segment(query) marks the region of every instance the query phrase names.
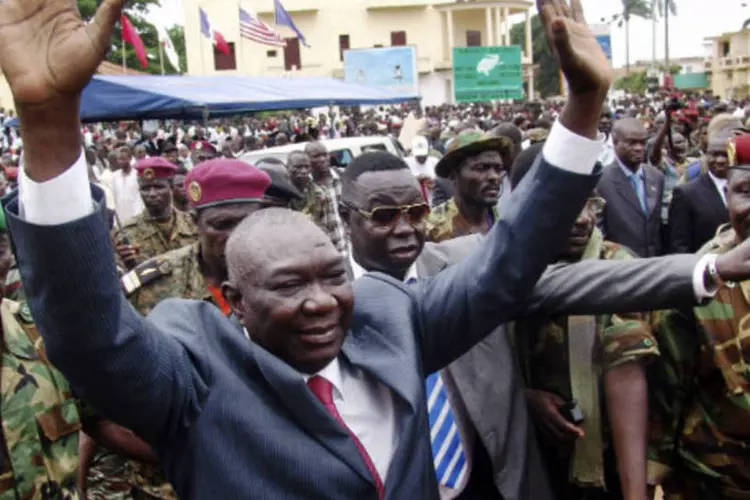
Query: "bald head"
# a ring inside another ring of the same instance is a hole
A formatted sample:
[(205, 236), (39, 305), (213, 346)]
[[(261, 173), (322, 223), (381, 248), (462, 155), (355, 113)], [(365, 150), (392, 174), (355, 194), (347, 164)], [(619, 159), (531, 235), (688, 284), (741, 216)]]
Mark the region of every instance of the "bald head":
[(235, 229), (227, 242), (226, 257), (230, 282), (237, 284), (244, 278), (260, 269), (266, 268), (272, 261), (281, 262), (295, 256), (308, 254), (316, 249), (327, 247), (336, 252), (335, 248), (325, 233), (301, 213), (282, 208), (269, 208), (254, 213), (243, 220)]
[(636, 171), (641, 163), (645, 161), (646, 144), (648, 137), (648, 133), (642, 122), (634, 118), (624, 118), (615, 122), (612, 131), (612, 137), (617, 157), (624, 165), (633, 171)]
[(647, 130), (641, 121), (636, 118), (630, 117), (625, 117), (615, 122), (612, 129), (613, 139), (617, 139), (617, 137), (634, 133), (641, 135), (647, 135)]

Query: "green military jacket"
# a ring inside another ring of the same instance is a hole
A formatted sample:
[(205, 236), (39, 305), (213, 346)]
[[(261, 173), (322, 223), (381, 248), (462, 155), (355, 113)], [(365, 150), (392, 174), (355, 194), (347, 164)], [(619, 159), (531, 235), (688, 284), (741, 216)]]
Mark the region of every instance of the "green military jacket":
[[(592, 327), (597, 336), (589, 364), (589, 374), (598, 380), (593, 385), (600, 395), (588, 405), (579, 400), (582, 408), (599, 408), (594, 414), (584, 415), (585, 420), (592, 425), (597, 424), (597, 433), (587, 434), (585, 440), (598, 439), (596, 446), (583, 445), (577, 452), (589, 454), (581, 460), (591, 465), (591, 469), (576, 477), (572, 465), (574, 447), (547, 449), (545, 459), (549, 467), (566, 471), (563, 475), (557, 474), (560, 484), (555, 485), (562, 498), (578, 498), (580, 491), (575, 484), (603, 488), (603, 474), (589, 471), (603, 471), (604, 465), (602, 446), (611, 440), (609, 423), (604, 400), (603, 377), (607, 371), (626, 363), (633, 362), (649, 363), (659, 355), (659, 349), (651, 331), (649, 313), (632, 313), (615, 315), (600, 315), (593, 318)], [(579, 359), (571, 360), (570, 339), (570, 316), (559, 316), (546, 318), (530, 317), (515, 322), (511, 327), (514, 345), (527, 388), (555, 394), (565, 401), (574, 400), (574, 384), (579, 383), (578, 392), (585, 394), (587, 389), (574, 379), (571, 372), (571, 363), (580, 363)], [(634, 258), (630, 251), (620, 245), (604, 240), (599, 230), (595, 229), (581, 260), (597, 259), (602, 260), (626, 260)]]
[[(723, 286), (710, 303), (696, 307), (691, 311), (668, 310), (661, 315), (656, 331), (662, 354), (661, 360), (653, 366), (649, 376), (651, 404), (650, 476), (654, 482), (661, 482), (666, 493), (677, 498), (710, 498), (700, 492), (721, 492), (719, 498), (750, 498), (750, 280), (733, 287)], [(703, 247), (699, 253), (725, 253), (738, 244), (735, 232), (726, 224), (718, 230), (717, 236)]]
[[(433, 208), (426, 220), (426, 237), (428, 241), (437, 243), (472, 234), (472, 229), (470, 225), (461, 214), (454, 198), (451, 199)], [(489, 225), (490, 229), (498, 219), (498, 213), (496, 207), (493, 206), (488, 212)]]
[(156, 222), (144, 211), (127, 224), (120, 230), (115, 229), (112, 236), (115, 246), (123, 244), (126, 236), (130, 244), (138, 245), (139, 249), (138, 261), (142, 262), (170, 251), (195, 243), (198, 239), (197, 227), (188, 213), (173, 209), (171, 223), (160, 224)]
[(0, 451), (0, 500), (65, 499), (81, 499), (76, 485), (79, 462), (78, 446), (81, 424), (78, 405), (65, 379), (49, 362), (44, 351), (42, 340), (37, 333), (27, 306), (4, 298), (0, 306), (3, 330), (1, 385), (2, 401), (1, 405), (3, 447)]
[(145, 262), (123, 276), (121, 279), (128, 301), (140, 312), (146, 316), (160, 301), (170, 298), (182, 298), (198, 300), (205, 300), (217, 304), (201, 272), (199, 260), (200, 252), (199, 244), (195, 243), (176, 250), (171, 251)]

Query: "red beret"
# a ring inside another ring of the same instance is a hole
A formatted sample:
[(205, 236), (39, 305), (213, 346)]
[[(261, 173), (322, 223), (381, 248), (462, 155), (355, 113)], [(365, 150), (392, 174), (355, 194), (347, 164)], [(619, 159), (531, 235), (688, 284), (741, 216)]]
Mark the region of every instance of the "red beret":
[(271, 179), (266, 173), (247, 163), (239, 160), (222, 158), (218, 158), (200, 163), (187, 173), (185, 180), (185, 186), (189, 202), (193, 208), (203, 208), (225, 204), (243, 202), (261, 202), (266, 190), (271, 183)]
[(175, 176), (178, 167), (161, 157), (150, 157), (136, 162), (135, 167), (138, 177), (145, 180), (158, 179), (167, 179)]
[(750, 133), (734, 137), (730, 140), (728, 148), (728, 157), (730, 168), (734, 168), (746, 170), (750, 170)]
[(209, 141), (205, 140), (199, 140), (197, 141), (193, 141), (190, 146), (190, 151), (206, 151), (213, 154), (217, 154), (218, 153), (216, 149)]

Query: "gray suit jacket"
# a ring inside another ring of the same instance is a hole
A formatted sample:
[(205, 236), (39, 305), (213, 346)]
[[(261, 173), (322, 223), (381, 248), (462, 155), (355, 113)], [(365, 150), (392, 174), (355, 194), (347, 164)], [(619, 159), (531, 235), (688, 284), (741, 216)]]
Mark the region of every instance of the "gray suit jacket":
[[(35, 226), (20, 219), (17, 197), (6, 200), (6, 212), (30, 306), (53, 363), (65, 374), (76, 393), (92, 403), (102, 415), (131, 429), (153, 444), (180, 499), (376, 499), (374, 483), (351, 438), (308, 389), (301, 375), (280, 359), (244, 337), (240, 328), (210, 303), (182, 300), (165, 300), (145, 319), (127, 303), (117, 275), (107, 229), (101, 211), (102, 191), (93, 189), (99, 212), (60, 226)], [(355, 303), (349, 332), (338, 359), (368, 374), (390, 389), (394, 397), (399, 440), (385, 482), (387, 499), (434, 500), (438, 496), (431, 452), (424, 386), (424, 377), (454, 361), (505, 321), (518, 314), (525, 297), (564, 242), (597, 178), (559, 170), (540, 159), (513, 194), (517, 199), (473, 256), (424, 282), (409, 286), (384, 275), (369, 275), (354, 283)]]
[[(473, 429), (459, 429), (462, 436), (478, 435), (487, 450), (493, 465), (495, 483), (504, 500), (541, 500), (553, 498), (535, 438), (533, 426), (529, 422), (521, 378), (516, 369), (516, 362), (504, 326), (500, 326), (471, 350), (445, 368), (453, 384), (446, 384), (452, 404), (465, 408)], [(533, 289), (523, 315), (539, 315), (620, 313), (694, 306), (696, 302), (691, 276), (700, 257), (692, 255), (676, 255), (667, 257), (626, 261), (603, 261), (595, 260), (575, 264), (550, 266)], [(469, 256), (479, 246), (483, 236), (471, 235), (437, 244), (428, 243), (416, 263), (419, 277), (431, 276)]]
[(641, 257), (654, 257), (662, 254), (662, 238), (661, 207), (664, 190), (664, 175), (651, 165), (643, 164), (647, 202), (648, 214), (644, 214), (633, 187), (617, 162), (605, 167), (597, 189), (600, 195), (607, 203), (602, 218), (602, 229), (606, 239), (625, 246)]

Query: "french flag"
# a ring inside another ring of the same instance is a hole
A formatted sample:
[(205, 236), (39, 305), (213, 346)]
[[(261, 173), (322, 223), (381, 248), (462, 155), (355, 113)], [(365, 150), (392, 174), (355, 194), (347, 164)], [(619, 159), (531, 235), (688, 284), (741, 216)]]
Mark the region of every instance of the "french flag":
[(213, 43), (217, 49), (226, 55), (230, 55), (230, 50), (229, 46), (221, 33), (213, 29), (208, 17), (203, 9), (199, 7), (201, 31), (202, 35)]

